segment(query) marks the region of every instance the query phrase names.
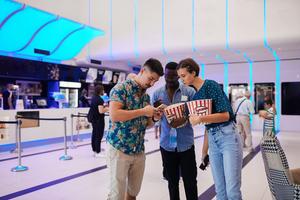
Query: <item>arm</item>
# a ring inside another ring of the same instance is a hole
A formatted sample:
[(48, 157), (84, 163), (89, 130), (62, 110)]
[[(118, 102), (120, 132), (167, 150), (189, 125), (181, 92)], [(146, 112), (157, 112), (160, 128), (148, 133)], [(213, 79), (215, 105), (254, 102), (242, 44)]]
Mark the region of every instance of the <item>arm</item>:
[(104, 105), (99, 105), (98, 108), (99, 113), (101, 114), (105, 113), (109, 111), (109, 108), (107, 107), (102, 106)]
[(275, 116), (274, 115), (273, 113), (270, 113), (264, 110), (260, 110), (262, 111), (259, 111), (259, 116), (266, 119), (271, 119)]
[(202, 149), (202, 160), (208, 153), (208, 148), (209, 150), (208, 141), (208, 137), (207, 132), (205, 129), (204, 137), (204, 141)]
[(109, 109), (110, 115), (112, 122), (123, 122), (139, 117), (143, 116), (152, 117), (154, 112), (154, 108), (152, 106), (148, 105), (145, 107), (140, 109), (132, 110), (126, 110), (122, 109), (123, 105), (121, 102), (113, 101), (111, 101), (110, 104)]
[(193, 126), (194, 125), (201, 123), (220, 123), (228, 121), (230, 117), (229, 112), (225, 112), (221, 113), (216, 113), (205, 116), (198, 116), (194, 114), (190, 115), (190, 122)]

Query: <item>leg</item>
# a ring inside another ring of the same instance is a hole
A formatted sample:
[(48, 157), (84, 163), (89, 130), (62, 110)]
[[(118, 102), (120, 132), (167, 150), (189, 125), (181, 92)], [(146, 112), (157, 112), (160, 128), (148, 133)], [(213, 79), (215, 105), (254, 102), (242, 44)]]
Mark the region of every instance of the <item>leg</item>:
[(183, 179), (186, 197), (187, 200), (197, 200), (198, 198), (197, 185), (197, 166), (196, 162), (194, 146), (192, 146), (192, 148), (184, 152), (179, 153), (180, 155), (180, 160), (181, 172)]
[(243, 146), (245, 146), (245, 136), (243, 124), (242, 120), (242, 116), (238, 115), (237, 118), (237, 128), (238, 132), (241, 136)]
[(168, 183), (168, 185), (170, 200), (177, 200), (181, 199), (179, 197), (179, 156), (177, 152), (169, 152), (161, 148), (162, 155), (164, 162), (164, 164), (166, 171)]
[(225, 178), (226, 186), (226, 190), (227, 196), (229, 200), (241, 200), (242, 198), (240, 187), (241, 187), (241, 181), (242, 159), (242, 147), (240, 135), (236, 133), (234, 127), (231, 125), (224, 127), (221, 129), (223, 136), (222, 141), (221, 139), (222, 144), (220, 149), (221, 149), (223, 156), (223, 162)]
[(166, 180), (167, 180), (167, 176), (165, 164), (165, 159), (164, 161), (165, 157), (163, 156), (162, 147), (160, 147), (160, 149), (162, 160), (163, 173), (161, 174), (163, 174), (163, 178)]
[[(93, 134), (94, 136), (94, 145), (95, 151), (96, 153), (100, 153), (101, 151), (101, 139), (103, 136), (102, 125), (100, 120), (97, 120), (94, 126), (95, 128), (95, 134)], [(102, 130), (102, 134), (101, 136), (101, 132)]]
[(138, 194), (140, 190), (143, 178), (145, 166), (145, 160), (146, 158), (144, 153), (141, 153), (137, 155), (134, 155), (134, 160), (133, 162), (130, 166), (128, 174), (128, 185), (126, 198), (127, 200), (131, 200), (135, 199)]
[(216, 131), (208, 131), (209, 152), (209, 156), (211, 168), (215, 185), (216, 195), (217, 200), (227, 200), (225, 177), (223, 165), (223, 157), (220, 151), (219, 143), (218, 139), (217, 134), (220, 134)]
[(108, 200), (124, 200), (125, 196), (126, 186), (126, 182), (128, 174), (130, 164), (131, 160), (131, 157), (117, 150), (109, 144), (107, 159), (107, 164), (109, 169), (110, 179), (110, 191), (108, 195)]
[(104, 132), (105, 124), (104, 120), (100, 120), (99, 123), (99, 139), (98, 143), (99, 141), (99, 147), (101, 153), (101, 142), (103, 138)]
[(97, 135), (96, 137), (97, 133), (97, 124), (96, 122), (92, 122), (92, 131), (91, 144), (93, 152), (96, 152), (96, 145), (97, 147), (96, 143), (96, 139)]
[(249, 117), (244, 117), (243, 122), (243, 127), (245, 134), (245, 147), (246, 147), (251, 149), (252, 147), (252, 136), (251, 132), (250, 119)]

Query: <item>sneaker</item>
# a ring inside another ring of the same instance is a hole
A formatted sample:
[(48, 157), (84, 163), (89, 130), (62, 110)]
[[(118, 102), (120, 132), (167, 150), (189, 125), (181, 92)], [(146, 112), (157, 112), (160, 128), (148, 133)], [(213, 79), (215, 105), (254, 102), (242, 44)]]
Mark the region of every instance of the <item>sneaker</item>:
[(105, 154), (104, 154), (100, 152), (101, 153), (94, 153), (94, 157), (97, 158), (105, 158), (106, 157)]

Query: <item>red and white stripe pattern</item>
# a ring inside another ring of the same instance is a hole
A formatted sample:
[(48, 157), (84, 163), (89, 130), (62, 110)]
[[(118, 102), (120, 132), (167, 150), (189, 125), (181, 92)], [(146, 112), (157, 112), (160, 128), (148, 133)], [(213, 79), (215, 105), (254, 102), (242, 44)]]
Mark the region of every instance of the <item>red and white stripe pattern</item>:
[(184, 117), (184, 113), (185, 105), (184, 103), (179, 103), (171, 105), (164, 109), (165, 114), (167, 117), (167, 119), (179, 119)]
[(201, 116), (207, 115), (211, 114), (212, 110), (212, 100), (210, 99), (202, 99), (200, 100), (196, 100), (188, 102), (187, 103), (188, 109), (190, 114), (195, 114)]

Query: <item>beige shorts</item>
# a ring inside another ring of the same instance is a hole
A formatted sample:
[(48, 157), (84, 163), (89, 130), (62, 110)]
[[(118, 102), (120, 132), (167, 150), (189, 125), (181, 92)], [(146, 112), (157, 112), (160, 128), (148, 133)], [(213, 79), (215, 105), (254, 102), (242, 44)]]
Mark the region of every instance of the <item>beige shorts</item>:
[(109, 170), (110, 178), (110, 191), (108, 196), (108, 200), (124, 200), (126, 191), (130, 196), (137, 196), (140, 190), (142, 182), (145, 166), (145, 156), (144, 152), (134, 155), (129, 155), (122, 152), (114, 148), (112, 145), (108, 144), (109, 148), (107, 152), (107, 165)]

